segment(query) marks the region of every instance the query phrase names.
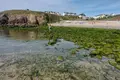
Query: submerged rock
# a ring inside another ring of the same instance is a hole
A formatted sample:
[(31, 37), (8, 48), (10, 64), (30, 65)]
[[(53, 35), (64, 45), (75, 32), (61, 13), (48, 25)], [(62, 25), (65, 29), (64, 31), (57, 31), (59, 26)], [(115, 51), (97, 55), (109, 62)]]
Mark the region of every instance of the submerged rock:
[[(23, 80), (30, 80), (30, 76), (31, 78), (32, 76), (33, 80), (119, 80), (120, 78), (120, 70), (118, 70), (112, 66), (107, 63), (108, 62), (103, 62), (99, 61), (99, 63), (95, 62), (90, 63), (87, 59), (85, 60), (76, 60), (74, 61), (69, 58), (64, 58), (64, 62), (57, 64), (56, 63), (56, 58), (53, 54), (53, 56), (49, 55), (39, 54), (33, 54), (29, 55), (25, 54), (16, 54), (16, 57), (19, 56), (15, 63), (9, 64), (11, 63), (7, 63), (7, 61), (4, 62), (6, 62), (5, 66), (0, 68), (1, 73), (0, 74), (0, 79), (5, 80)], [(39, 72), (39, 75), (28, 75), (31, 74), (38, 74)], [(61, 61), (61, 59), (64, 57), (59, 57)], [(11, 61), (9, 58), (9, 62)], [(88, 58), (91, 59), (93, 58)], [(7, 54), (6, 56), (8, 56)], [(34, 64), (36, 65), (33, 65)]]

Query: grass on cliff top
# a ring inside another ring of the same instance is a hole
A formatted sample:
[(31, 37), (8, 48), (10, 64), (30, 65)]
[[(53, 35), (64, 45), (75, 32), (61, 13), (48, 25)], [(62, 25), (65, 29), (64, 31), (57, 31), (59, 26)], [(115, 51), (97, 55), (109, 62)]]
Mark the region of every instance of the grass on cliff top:
[(25, 10), (8, 10), (6, 11), (0, 12), (5, 14), (6, 14), (6, 13), (15, 15), (16, 14), (37, 14), (35, 15), (39, 14), (37, 15), (44, 13), (42, 12), (37, 11)]
[(39, 11), (25, 10), (5, 10), (7, 11), (0, 12), (0, 14), (8, 14), (13, 15), (24, 14), (24, 15), (28, 14), (26, 15), (31, 14), (38, 15), (39, 16), (41, 14), (45, 14), (47, 18), (48, 16), (49, 19), (49, 23), (54, 22), (56, 22), (62, 20), (75, 20), (80, 18), (77, 16), (60, 16), (56, 15), (43, 12)]

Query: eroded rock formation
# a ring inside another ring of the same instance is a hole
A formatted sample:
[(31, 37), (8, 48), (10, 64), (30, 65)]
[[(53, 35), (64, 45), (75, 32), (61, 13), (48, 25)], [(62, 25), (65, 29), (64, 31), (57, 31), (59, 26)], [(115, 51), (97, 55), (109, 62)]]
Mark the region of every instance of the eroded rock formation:
[(1, 16), (0, 14), (0, 25), (4, 25), (8, 24), (8, 20), (9, 20), (8, 16), (6, 14), (2, 14)]
[(13, 14), (7, 13), (9, 14), (0, 14), (0, 25), (14, 25), (12, 26), (19, 25), (24, 25), (22, 26), (27, 25), (41, 25), (46, 23), (47, 21), (46, 22), (46, 18), (45, 14), (40, 14), (38, 15), (30, 13), (31, 14), (23, 14), (25, 13), (21, 14)]

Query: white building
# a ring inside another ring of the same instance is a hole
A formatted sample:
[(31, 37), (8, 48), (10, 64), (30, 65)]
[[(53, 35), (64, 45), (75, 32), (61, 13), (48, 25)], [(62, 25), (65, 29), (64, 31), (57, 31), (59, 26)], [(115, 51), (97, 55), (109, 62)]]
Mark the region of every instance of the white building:
[(98, 15), (92, 18), (96, 19), (108, 17), (108, 15), (106, 14), (102, 14)]
[(89, 18), (84, 14), (82, 13), (83, 14), (79, 14), (79, 18), (81, 19), (85, 19), (84, 20)]
[(101, 14), (94, 17), (92, 18), (97, 19), (102, 18), (106, 18), (110, 16), (115, 16), (115, 14), (111, 13), (113, 14)]
[(62, 15), (58, 12), (49, 11), (45, 11), (45, 13), (53, 14), (56, 15), (60, 15), (58, 16)]
[(111, 14), (109, 15), (111, 16), (115, 16), (115, 14), (113, 13)]
[(76, 15), (78, 14), (69, 12), (65, 12), (64, 11), (63, 16), (78, 16)]

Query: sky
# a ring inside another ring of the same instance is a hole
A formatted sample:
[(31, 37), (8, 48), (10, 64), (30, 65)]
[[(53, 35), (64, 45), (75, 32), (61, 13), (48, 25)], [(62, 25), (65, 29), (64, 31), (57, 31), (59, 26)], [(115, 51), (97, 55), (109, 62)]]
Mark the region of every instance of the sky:
[(88, 16), (94, 16), (100, 14), (108, 14), (112, 13), (119, 14), (120, 12), (119, 7), (120, 9), (120, 0), (0, 0), (0, 11), (15, 9), (28, 9), (38, 11), (54, 11), (62, 13), (65, 12), (73, 12), (78, 14), (83, 13), (84, 13)]

